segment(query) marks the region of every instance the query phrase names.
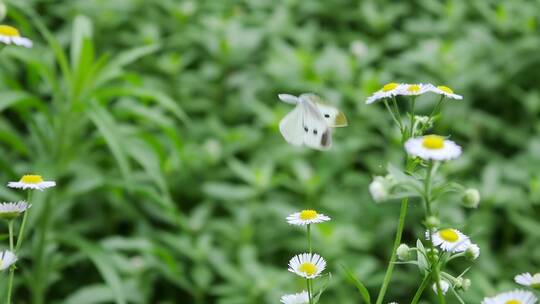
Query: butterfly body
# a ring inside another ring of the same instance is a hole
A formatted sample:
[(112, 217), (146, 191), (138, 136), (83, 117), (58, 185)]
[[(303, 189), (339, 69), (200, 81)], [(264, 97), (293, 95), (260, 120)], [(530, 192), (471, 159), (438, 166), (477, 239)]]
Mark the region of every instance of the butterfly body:
[(332, 128), (337, 127), (342, 127), (347, 125), (347, 120), (343, 113), (337, 109), (323, 103), (319, 97), (313, 94), (303, 94), (297, 97), (289, 94), (278, 94), (279, 98), (284, 102), (295, 105), (295, 108), (282, 119), (279, 126), (281, 133), (287, 142), (293, 145), (298, 146), (306, 145), (311, 148), (319, 150), (328, 150), (332, 145)]

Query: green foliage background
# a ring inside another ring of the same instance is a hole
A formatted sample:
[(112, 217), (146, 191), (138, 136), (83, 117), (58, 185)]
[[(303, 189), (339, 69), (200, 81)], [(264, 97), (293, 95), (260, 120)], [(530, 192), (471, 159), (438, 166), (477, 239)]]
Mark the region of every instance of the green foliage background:
[[(479, 210), (464, 211), (455, 198), (439, 203), (443, 222), (466, 231), (480, 245), (482, 254), (469, 273), (473, 286), (465, 295), (466, 303), (479, 303), (483, 296), (517, 287), (511, 280), (516, 273), (540, 269), (540, 122), (540, 0), (501, 1), (485, 0), (347, 1), (264, 1), (83, 0), (61, 1), (29, 0), (8, 2), (9, 12), (5, 23), (15, 25), (36, 43), (33, 49), (5, 47), (0, 54), (0, 179), (4, 184), (32, 171), (58, 181), (58, 188), (36, 195), (29, 223), (33, 228), (18, 267), (16, 303), (277, 303), (281, 294), (299, 291), (305, 283), (286, 270), (289, 257), (306, 249), (304, 232), (283, 222), (285, 215), (310, 205), (334, 218), (332, 222), (315, 227), (315, 249), (328, 260), (332, 278), (320, 303), (360, 303), (360, 298), (338, 265), (347, 264), (375, 296), (384, 275), (399, 211), (399, 203), (374, 204), (366, 188), (373, 174), (384, 174), (387, 162), (399, 165), (403, 160), (398, 135), (382, 105), (366, 106), (363, 100), (387, 81), (444, 83), (466, 97), (460, 102), (447, 102), (436, 132), (449, 135), (465, 148), (463, 157), (445, 167), (448, 177), (480, 189), (483, 199)], [(278, 121), (292, 108), (276, 100), (277, 93), (315, 92), (345, 111), (351, 126), (336, 132), (333, 150), (323, 153), (287, 146), (277, 130)], [(419, 271), (411, 266), (398, 265), (386, 301), (409, 302), (420, 281)], [(420, 204), (412, 203), (403, 240), (411, 244), (422, 235)], [(1, 200), (23, 199), (21, 192), (0, 188)], [(420, 111), (430, 110), (435, 98), (419, 100)], [(459, 262), (453, 270), (458, 275), (468, 264)], [(434, 294), (426, 292), (425, 304)]]

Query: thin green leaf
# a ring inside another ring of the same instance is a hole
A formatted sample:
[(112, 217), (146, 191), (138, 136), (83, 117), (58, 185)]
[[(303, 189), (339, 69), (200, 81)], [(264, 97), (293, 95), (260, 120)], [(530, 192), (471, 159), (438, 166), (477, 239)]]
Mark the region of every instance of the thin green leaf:
[(345, 265), (341, 265), (341, 266), (345, 272), (348, 279), (352, 284), (354, 284), (360, 294), (364, 300), (367, 304), (371, 304), (371, 298), (369, 292), (362, 282), (358, 280), (352, 272)]

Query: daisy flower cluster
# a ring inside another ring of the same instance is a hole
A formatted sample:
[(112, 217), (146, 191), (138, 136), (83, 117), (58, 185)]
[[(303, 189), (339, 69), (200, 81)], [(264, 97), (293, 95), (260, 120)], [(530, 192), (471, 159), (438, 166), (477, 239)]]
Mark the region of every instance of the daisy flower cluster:
[[(445, 271), (446, 264), (461, 257), (473, 262), (480, 256), (480, 247), (472, 241), (470, 237), (448, 224), (444, 223), (439, 219), (438, 200), (442, 193), (453, 192), (460, 194), (457, 199), (464, 207), (477, 208), (480, 202), (480, 193), (475, 189), (465, 187), (453, 182), (453, 189), (447, 189), (449, 184), (437, 173), (439, 168), (448, 162), (459, 158), (463, 152), (461, 146), (447, 136), (436, 134), (431, 131), (442, 110), (444, 99), (462, 100), (462, 96), (457, 94), (447, 86), (426, 83), (410, 84), (393, 82), (385, 85), (366, 100), (367, 105), (377, 102), (383, 103), (401, 134), (401, 140), (406, 157), (406, 162), (404, 170), (389, 164), (387, 176), (375, 176), (369, 187), (369, 192), (375, 202), (379, 203), (401, 199), (402, 204), (395, 244), (377, 302), (382, 303), (396, 263), (415, 264), (425, 279), (419, 286), (424, 286), (431, 282), (431, 287), (437, 295), (439, 303), (445, 303), (445, 296), (449, 290), (463, 303), (459, 293), (467, 290), (472, 282), (465, 277), (467, 271), (455, 276)], [(424, 208), (425, 215), (423, 223), (426, 230), (425, 237), (418, 239), (415, 247), (410, 247), (406, 244), (399, 244), (404, 226), (409, 200), (418, 200)], [(416, 98), (425, 94), (434, 94), (441, 96), (431, 111), (422, 115), (415, 113)], [(425, 288), (419, 287), (411, 303), (415, 304), (419, 302)], [(401, 114), (402, 108), (408, 108), (406, 117)]]
[[(4, 202), (0, 203), (0, 219), (7, 221), (9, 237), (9, 249), (0, 252), (0, 272), (9, 269), (9, 278), (6, 303), (12, 303), (11, 298), (15, 267), (15, 263), (18, 259), (16, 255), (21, 247), (25, 231), (28, 216), (28, 212), (31, 206), (31, 191), (28, 191), (28, 199), (15, 202)], [(26, 190), (36, 190), (43, 191), (48, 188), (56, 186), (55, 181), (46, 181), (39, 175), (23, 175), (18, 181), (10, 182), (6, 186), (10, 188)], [(17, 233), (15, 234), (14, 229), (15, 222), (22, 214), (22, 220)], [(17, 238), (15, 242), (15, 235), (17, 235)]]
[(326, 268), (326, 261), (319, 254), (313, 253), (312, 247), (311, 230), (312, 225), (330, 221), (330, 217), (311, 209), (307, 209), (289, 215), (286, 218), (287, 224), (306, 227), (308, 248), (307, 252), (296, 255), (289, 260), (288, 267), (288, 271), (297, 275), (305, 279), (307, 290), (294, 294), (288, 294), (281, 297), (281, 303), (286, 304), (310, 304), (314, 303), (314, 287), (313, 280), (321, 275)]

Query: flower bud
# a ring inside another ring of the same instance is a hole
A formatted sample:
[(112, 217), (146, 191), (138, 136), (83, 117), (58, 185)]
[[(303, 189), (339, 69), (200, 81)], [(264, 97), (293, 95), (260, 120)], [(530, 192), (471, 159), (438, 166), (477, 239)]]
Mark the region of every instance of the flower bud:
[(425, 224), (428, 230), (435, 230), (439, 228), (440, 224), (440, 220), (435, 216), (430, 216), (426, 219)]
[(409, 246), (405, 244), (400, 244), (396, 251), (398, 258), (402, 261), (406, 261), (410, 260), (411, 256), (411, 254)]
[(375, 202), (381, 202), (387, 199), (388, 197), (388, 191), (385, 178), (381, 176), (376, 176), (369, 186), (369, 190), (372, 197)]
[(473, 188), (470, 188), (466, 190), (465, 191), (462, 198), (462, 203), (464, 207), (471, 208), (477, 208), (480, 202), (481, 197), (479, 192), (478, 190)]
[(7, 13), (7, 8), (3, 1), (0, 1), (0, 21), (2, 21), (5, 17)]
[(459, 278), (456, 278), (454, 288), (457, 290), (461, 290), (465, 291), (468, 290), (469, 287), (470, 289), (471, 283), (470, 279), (465, 279), (461, 277), (457, 277)]
[[(439, 283), (442, 293), (445, 294), (448, 290), (450, 286), (450, 284), (445, 280), (440, 280)], [(437, 284), (434, 283), (432, 287), (435, 293), (439, 293), (438, 292)]]
[(427, 248), (426, 250), (426, 254), (432, 259), (433, 259), (434, 262), (438, 262), (439, 258), (439, 252), (436, 248), (430, 249), (432, 248)]
[(466, 250), (465, 253), (466, 258), (470, 260), (475, 260), (479, 257), (480, 253), (480, 249), (479, 246), (473, 243), (472, 242)]

